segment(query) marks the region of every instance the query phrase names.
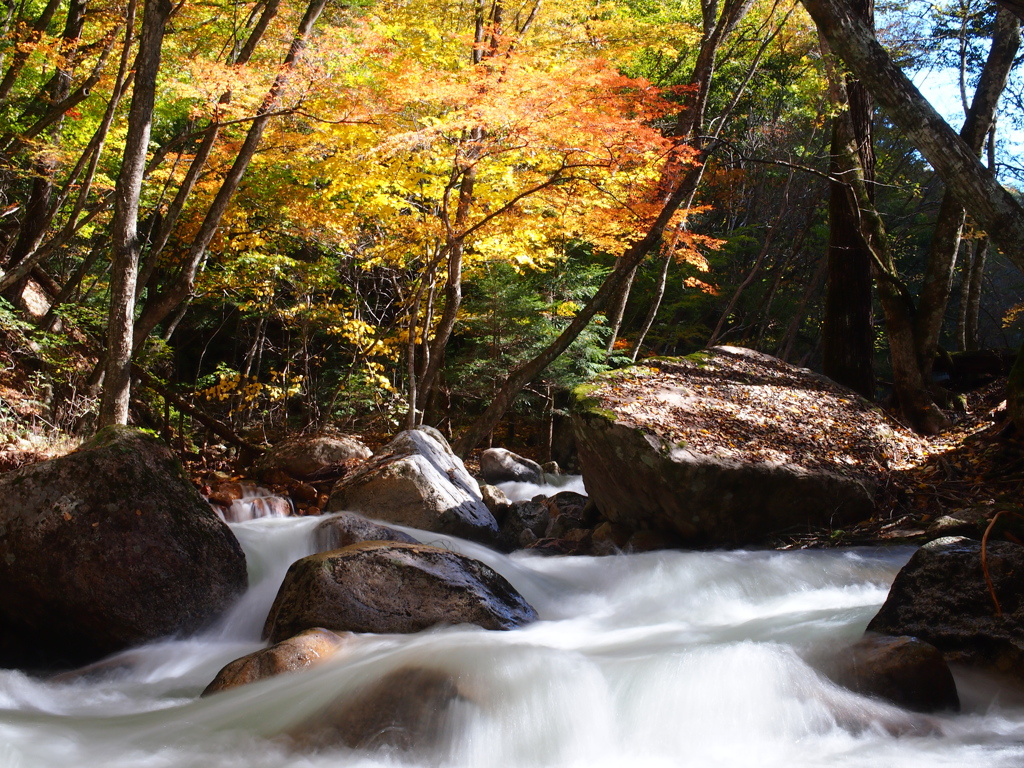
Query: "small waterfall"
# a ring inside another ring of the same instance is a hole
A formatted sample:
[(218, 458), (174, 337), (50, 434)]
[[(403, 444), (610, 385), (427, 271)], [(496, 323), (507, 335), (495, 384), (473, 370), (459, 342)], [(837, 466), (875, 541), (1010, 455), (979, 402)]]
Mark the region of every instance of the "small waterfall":
[(240, 523), (263, 518), (278, 518), (291, 516), (294, 512), (294, 506), (291, 500), (284, 496), (277, 495), (265, 488), (245, 483), (235, 483), (238, 487), (239, 498), (232, 499), (230, 505), (226, 506), (216, 503), (210, 504), (219, 517), (229, 523)]

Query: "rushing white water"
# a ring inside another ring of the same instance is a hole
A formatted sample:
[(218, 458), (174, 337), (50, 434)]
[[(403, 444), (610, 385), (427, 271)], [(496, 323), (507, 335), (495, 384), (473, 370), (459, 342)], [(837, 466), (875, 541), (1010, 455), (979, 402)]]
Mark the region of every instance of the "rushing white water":
[[(86, 674), (48, 681), (0, 670), (0, 768), (201, 768), (449, 766), (456, 768), (585, 767), (850, 766), (1019, 766), (1024, 764), (1024, 705), (985, 679), (960, 677), (964, 713), (922, 717), (846, 691), (825, 680), (807, 661), (856, 639), (885, 596), (887, 587), (910, 551), (657, 553), (603, 558), (503, 557), (475, 544), (418, 532), (420, 537), (486, 560), (521, 590), (543, 619), (517, 632), (489, 632), (467, 627), (449, 627), (409, 636), (361, 636), (336, 657), (316, 667), (200, 699), (198, 695), (224, 663), (260, 647), (259, 630), (288, 563), (312, 551), (313, 518), (258, 520), (233, 526), (248, 555), (252, 589), (236, 608), (200, 637), (151, 644), (105, 661)], [(333, 700), (350, 696), (362, 685), (406, 665), (450, 672), (462, 694), (448, 713), (442, 747), (428, 752), (335, 749), (301, 752), (277, 736)]]
[(551, 496), (563, 491), (570, 491), (587, 496), (582, 476), (578, 475), (559, 475), (545, 474), (543, 483), (538, 484), (525, 482), (511, 481), (496, 484), (511, 501), (529, 500), (538, 495)]

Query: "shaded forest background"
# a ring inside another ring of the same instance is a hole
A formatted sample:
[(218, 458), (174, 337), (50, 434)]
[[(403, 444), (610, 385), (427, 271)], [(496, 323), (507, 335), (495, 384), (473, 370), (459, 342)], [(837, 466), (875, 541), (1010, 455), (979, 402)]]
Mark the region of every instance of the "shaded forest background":
[[(8, 441), (91, 431), (100, 423), (129, 417), (191, 451), (212, 437), (256, 445), (291, 432), (335, 429), (377, 435), (425, 422), (459, 438), (498, 400), (502, 410), (474, 440), (530, 445), (537, 455), (554, 453), (570, 387), (601, 371), (653, 355), (683, 355), (715, 343), (748, 346), (845, 379), (829, 360), (838, 347), (857, 361), (845, 383), (892, 404), (918, 429), (935, 431), (929, 407), (955, 420), (958, 378), (1001, 371), (1020, 344), (1024, 321), (1024, 278), (968, 216), (950, 211), (943, 184), (911, 143), (862, 97), (799, 3), (771, 0), (572, 2), (313, 2), (6, 0), (0, 9), (0, 319), (6, 369), (0, 412)], [(958, 0), (942, 4), (885, 4), (875, 13), (879, 38), (906, 72), (952, 72), (964, 113), (983, 123), (976, 151), (1012, 192), (1024, 174), (1013, 141), (1024, 119), (1024, 88), (1018, 71), (1019, 20), (991, 3)], [(878, 211), (887, 248), (873, 247), (860, 219), (836, 242), (849, 173), (863, 174), (871, 199), (852, 208)], [(913, 329), (913, 367), (927, 403), (916, 406), (900, 383), (897, 319), (905, 309), (914, 321), (937, 311), (936, 333)], [(855, 291), (836, 265), (852, 241), (864, 245), (865, 292)], [(862, 349), (845, 349), (855, 334), (826, 317), (838, 304), (828, 285), (861, 314)], [(522, 384), (502, 385), (569, 329), (568, 339)], [(873, 130), (856, 136), (859, 160), (840, 152), (844, 126), (860, 116)], [(1005, 72), (988, 120), (978, 96), (1000, 66)], [(951, 266), (936, 299), (933, 272), (943, 247)], [(951, 356), (989, 348), (1004, 354)]]

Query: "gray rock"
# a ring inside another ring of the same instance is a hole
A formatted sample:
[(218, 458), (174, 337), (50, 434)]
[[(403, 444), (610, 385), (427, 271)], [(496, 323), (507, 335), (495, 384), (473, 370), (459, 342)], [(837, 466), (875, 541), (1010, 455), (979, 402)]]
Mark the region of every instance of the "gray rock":
[(255, 465), (256, 472), (260, 475), (276, 470), (282, 471), (298, 479), (308, 479), (326, 471), (335, 466), (353, 460), (365, 460), (372, 456), (371, 450), (357, 439), (346, 436), (300, 436), (283, 442), (270, 448)]
[(387, 633), (412, 633), (440, 624), (470, 623), (492, 630), (511, 629), (536, 620), (536, 612), (505, 579), (483, 563), (440, 548), (393, 542), (368, 542), (300, 559), (289, 568), (266, 622), (263, 635), (274, 643), (316, 626), (336, 631)]
[(437, 430), (423, 428), (402, 432), (363, 466), (337, 482), (324, 511), (352, 511), (374, 519), (490, 543), (495, 542), (498, 532), (497, 522), (484, 503), (479, 486)]
[(544, 471), (538, 463), (502, 448), (491, 448), (482, 452), (480, 459), (480, 475), (487, 483), (492, 484), (511, 481), (532, 483), (539, 484), (543, 482)]
[(0, 666), (37, 665), (47, 667), (78, 665), (166, 635), (189, 633), (201, 628), (238, 597), (247, 587), (245, 556), (235, 537), (188, 480), (176, 458), (161, 441), (125, 426), (105, 429), (72, 454), (0, 476), (0, 654)]
[(987, 547), (987, 567), (1003, 614), (999, 616), (987, 585), (981, 562), (981, 543), (972, 539), (949, 537), (931, 542), (918, 550), (897, 576), (881, 609), (867, 627), (871, 631), (892, 635), (907, 635), (919, 638), (937, 647), (948, 661), (980, 667), (1024, 682), (1024, 547), (1010, 542), (989, 541)]
[(956, 685), (949, 668), (941, 653), (935, 646), (912, 637), (895, 637), (868, 632), (860, 641), (836, 654), (824, 670), (834, 681), (858, 693), (879, 698), (916, 712), (959, 711), (960, 705)]
[[(701, 453), (666, 441), (649, 430), (628, 425), (616, 411), (605, 407), (595, 394), (607, 383), (601, 376), (594, 383), (576, 389), (573, 419), (581, 468), (588, 494), (606, 519), (636, 529), (668, 530), (692, 545), (739, 545), (756, 543), (774, 534), (840, 526), (868, 518), (872, 512), (874, 488), (862, 479), (783, 462), (749, 461)], [(710, 378), (730, 385), (727, 373), (706, 374), (694, 362), (669, 360), (661, 362), (671, 374), (674, 389), (658, 382), (658, 372), (644, 374), (650, 381), (652, 408), (661, 407), (661, 420), (685, 419), (685, 408), (700, 398), (676, 382), (688, 375), (701, 379), (702, 388)], [(782, 377), (780, 385), (796, 387), (805, 379), (808, 385), (823, 386), (816, 377), (770, 358), (774, 367), (785, 370), (785, 376), (767, 368), (763, 380), (771, 382), (774, 376)], [(760, 364), (762, 356), (744, 351), (745, 364)], [(707, 350), (704, 357), (734, 352)], [(615, 375), (629, 377), (629, 368)], [(614, 391), (614, 379), (606, 379)]]
[(355, 513), (343, 512), (325, 519), (316, 527), (315, 540), (318, 551), (339, 549), (365, 541), (393, 541), (416, 544), (417, 540), (405, 533), (369, 520)]
[(347, 638), (322, 628), (313, 628), (276, 644), (232, 661), (222, 669), (201, 695), (206, 696), (282, 674), (307, 668), (334, 656), (346, 642)]

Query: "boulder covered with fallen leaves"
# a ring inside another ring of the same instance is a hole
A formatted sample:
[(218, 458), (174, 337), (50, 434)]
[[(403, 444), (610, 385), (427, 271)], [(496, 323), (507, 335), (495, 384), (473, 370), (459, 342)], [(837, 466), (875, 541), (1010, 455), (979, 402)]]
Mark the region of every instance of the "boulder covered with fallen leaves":
[(461, 459), (456, 456), (441, 433), (431, 427), (422, 427), (400, 433), (361, 467), (343, 478), (335, 485), (325, 508), (325, 512), (352, 511), (373, 519), (490, 543), (496, 542), (499, 525), (483, 500), (479, 484), (467, 471)]
[(482, 562), (441, 548), (397, 542), (370, 541), (302, 558), (290, 566), (266, 621), (263, 636), (275, 643), (317, 626), (338, 632), (413, 633), (441, 624), (472, 624), (491, 630), (509, 630), (537, 620), (537, 613), (506, 579)]
[(573, 419), (583, 477), (589, 496), (606, 519), (638, 530), (669, 530), (690, 545), (741, 545), (758, 543), (774, 536), (839, 527), (870, 518), (877, 479), (897, 467), (918, 444), (914, 437), (856, 394), (806, 369), (796, 368), (767, 355), (736, 347), (716, 347), (685, 358), (652, 359), (644, 364), (605, 373), (575, 391)]
[(983, 565), (981, 541), (962, 537), (948, 537), (930, 542), (918, 550), (896, 577), (884, 604), (868, 626), (869, 631), (892, 635), (911, 635), (936, 646), (948, 661), (982, 668), (1024, 683), (1024, 546), (1008, 541), (987, 541)]
[(0, 667), (21, 666), (61, 667), (86, 663), (163, 636), (190, 633), (206, 625), (247, 589), (246, 559), (237, 539), (189, 481), (175, 455), (158, 439), (128, 427), (107, 427), (74, 453), (2, 475), (0, 484)]

